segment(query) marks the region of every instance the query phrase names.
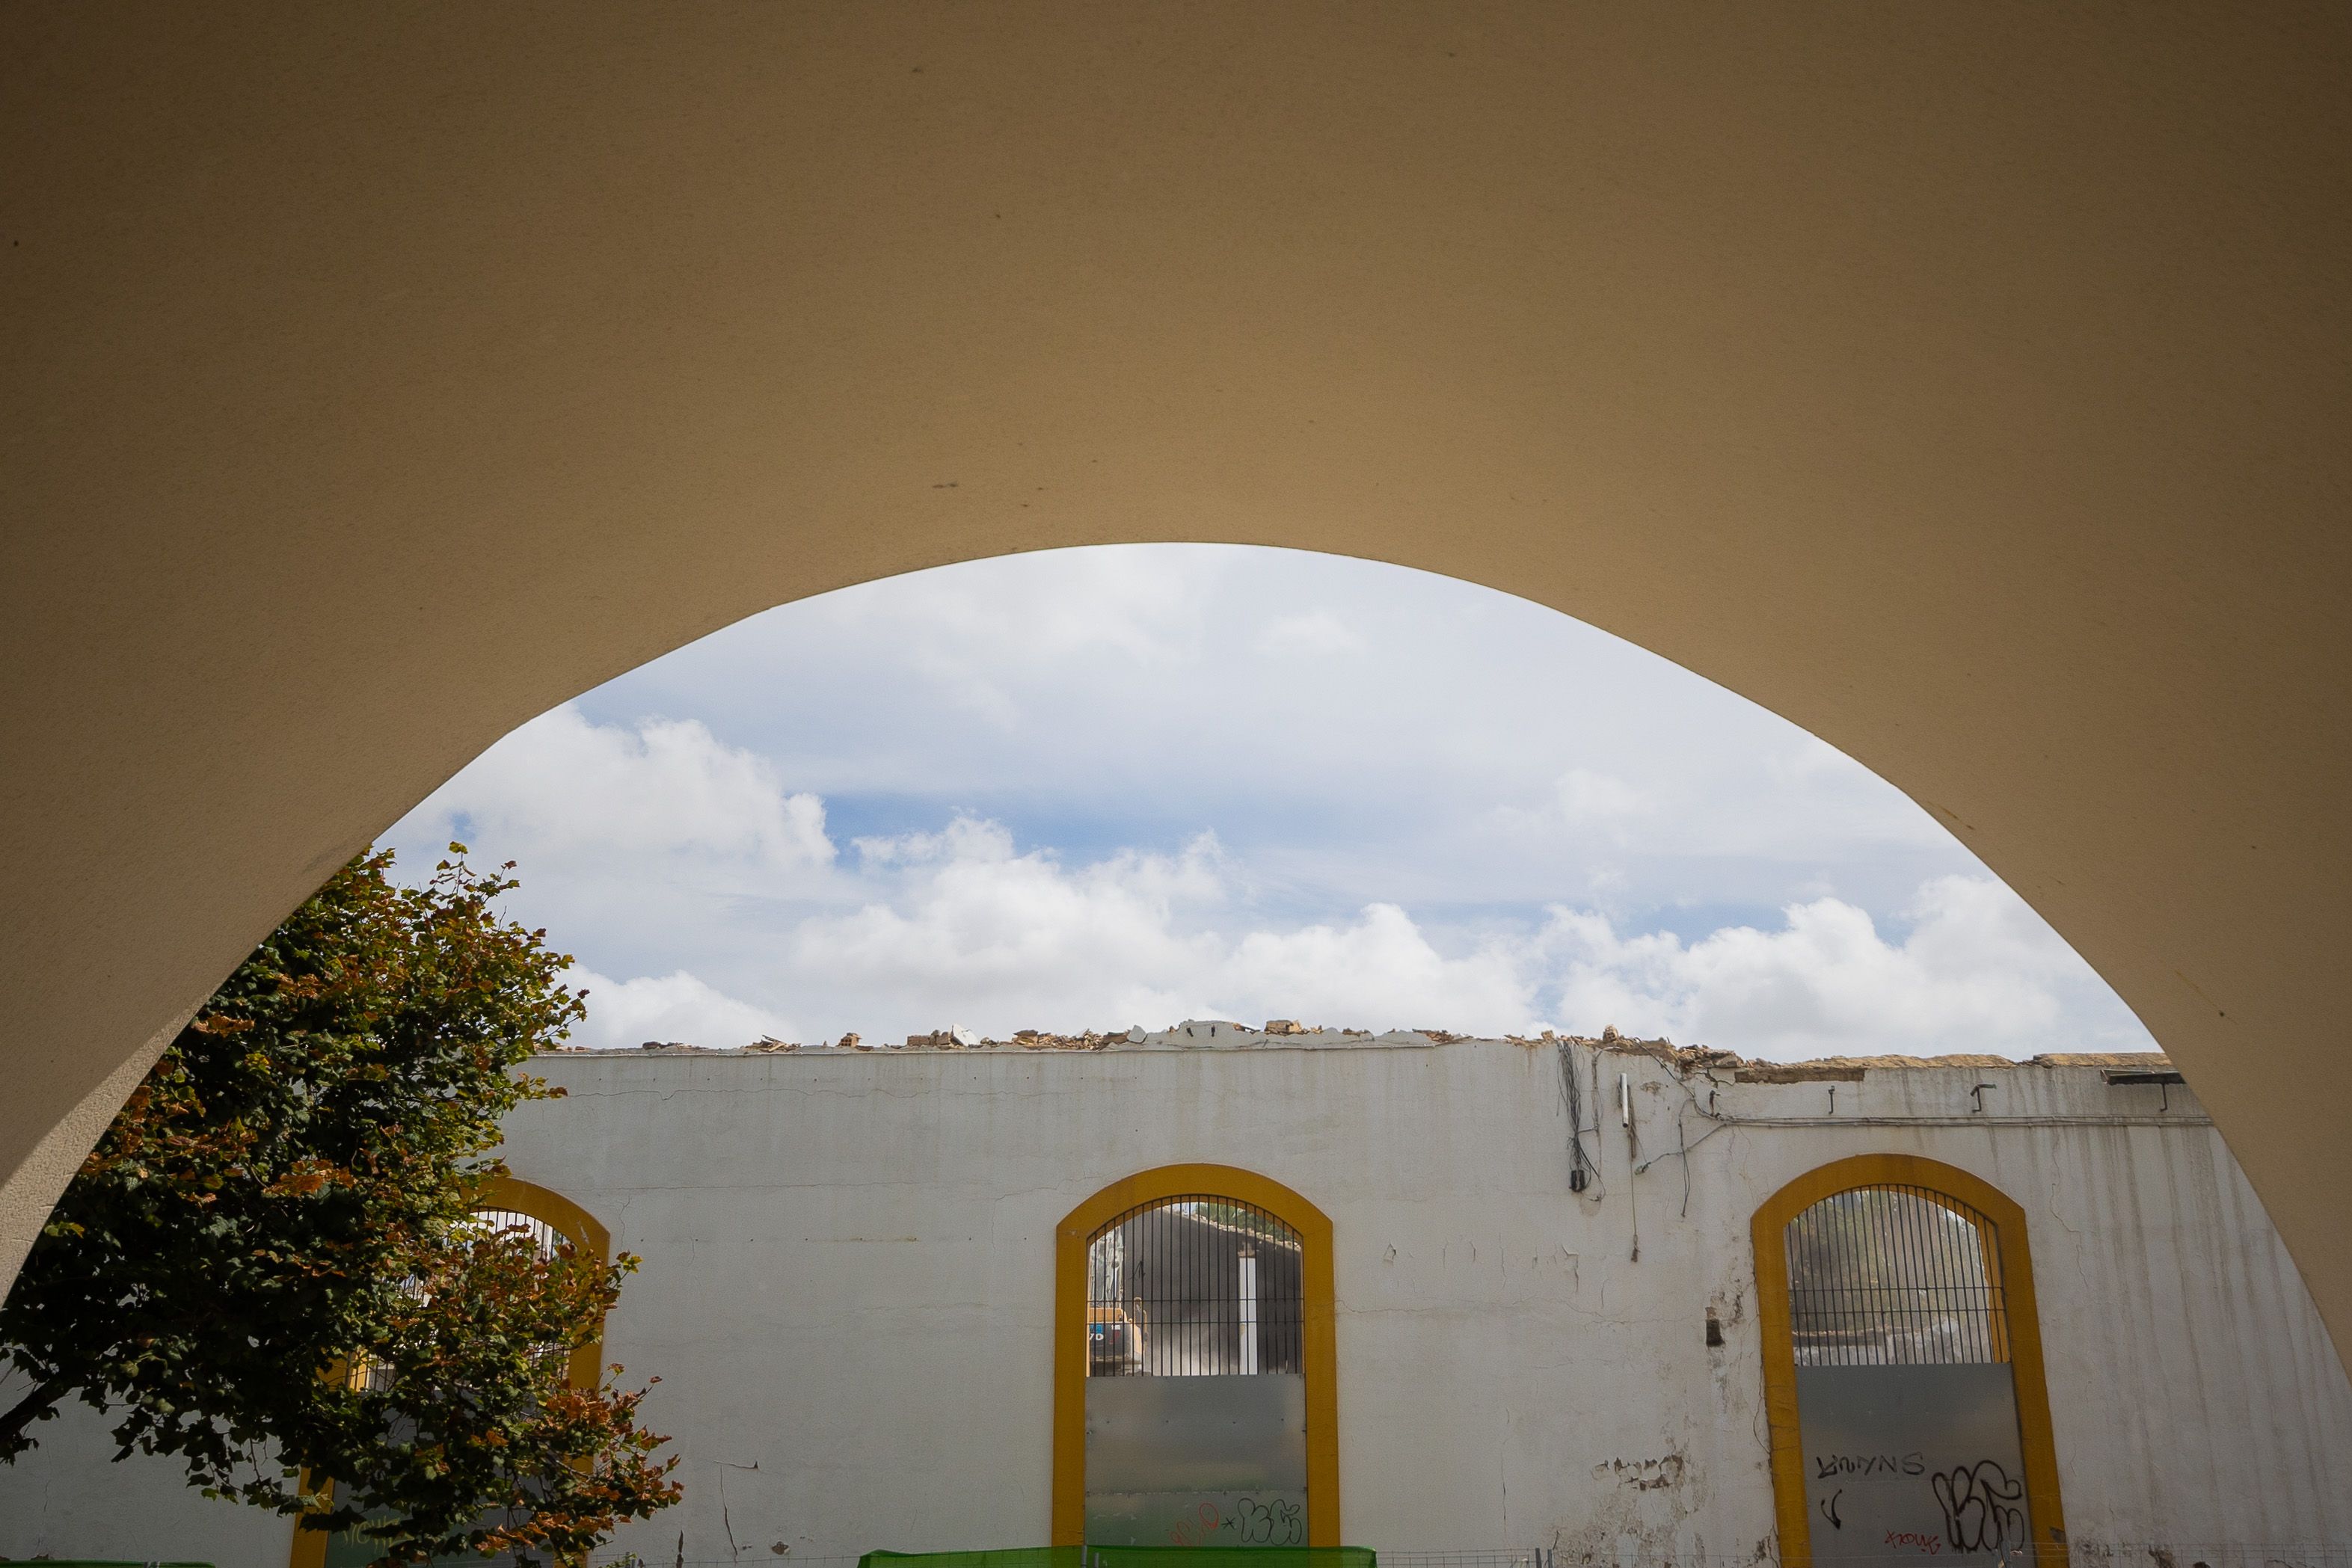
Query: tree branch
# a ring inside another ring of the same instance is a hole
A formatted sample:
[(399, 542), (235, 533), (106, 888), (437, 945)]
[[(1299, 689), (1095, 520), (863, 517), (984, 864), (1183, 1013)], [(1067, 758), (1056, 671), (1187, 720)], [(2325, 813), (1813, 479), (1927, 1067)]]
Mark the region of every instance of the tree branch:
[(0, 1416), (0, 1455), (9, 1454), (17, 1448), (16, 1441), (26, 1427), (55, 1409), (58, 1400), (77, 1385), (77, 1379), (60, 1373), (39, 1384), (4, 1416)]

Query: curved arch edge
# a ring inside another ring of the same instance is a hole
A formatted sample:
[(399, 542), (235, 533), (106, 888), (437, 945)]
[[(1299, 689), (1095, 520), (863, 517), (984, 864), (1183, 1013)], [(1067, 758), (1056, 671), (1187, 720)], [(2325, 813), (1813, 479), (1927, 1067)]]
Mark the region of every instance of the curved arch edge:
[(1798, 1215), (1827, 1197), (1865, 1186), (1916, 1186), (1969, 1205), (1991, 1221), (1998, 1237), (1997, 1265), (2008, 1304), (2008, 1343), (2030, 1511), (2042, 1539), (2035, 1542), (2034, 1568), (2068, 1568), (2069, 1552), (2055, 1455), (2025, 1210), (2000, 1189), (1965, 1169), (1921, 1155), (1878, 1152), (1846, 1157), (1810, 1170), (1783, 1186), (1756, 1208), (1750, 1228), (1759, 1322), (1764, 1394), (1781, 1568), (1813, 1568), (1800, 1423), (1784, 1230)]
[(1217, 1164), (1186, 1163), (1147, 1169), (1113, 1183), (1073, 1208), (1056, 1226), (1053, 1340), (1054, 1396), (1050, 1542), (1055, 1545), (1085, 1545), (1086, 1267), (1088, 1243), (1100, 1227), (1131, 1209), (1162, 1199), (1194, 1195), (1212, 1196), (1255, 1205), (1293, 1228), (1302, 1239), (1302, 1347), (1306, 1375), (1308, 1545), (1341, 1545), (1332, 1225), (1322, 1210), (1298, 1192), (1257, 1172)]

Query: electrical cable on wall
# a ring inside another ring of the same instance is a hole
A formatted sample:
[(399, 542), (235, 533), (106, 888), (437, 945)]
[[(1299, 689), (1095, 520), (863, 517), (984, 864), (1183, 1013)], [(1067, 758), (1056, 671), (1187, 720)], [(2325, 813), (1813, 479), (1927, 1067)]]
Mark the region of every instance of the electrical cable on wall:
[[(1584, 1103), (1570, 1042), (1564, 1040), (1558, 1042), (1557, 1051), (1565, 1107), (1570, 1124), (1570, 1169), (1568, 1186), (1571, 1193), (1581, 1194), (1592, 1186), (1591, 1198), (1597, 1201), (1606, 1190), (1597, 1183), (1597, 1163), (1588, 1153), (1584, 1145)], [(1593, 1132), (1598, 1132), (1597, 1118)]]
[[(1693, 1149), (1723, 1128), (1806, 1128), (1834, 1123), (1842, 1127), (1933, 1127), (1947, 1126), (2063, 1127), (2211, 1126), (2210, 1116), (2127, 1114), (2108, 1115), (2053, 1113), (1990, 1114), (1968, 1113), (1821, 1116), (1790, 1115), (1746, 1115), (1717, 1110), (1712, 1088), (1707, 1101), (1702, 1102), (1681, 1071), (1669, 1068), (1668, 1078), (1683, 1092), (1692, 1109), (1714, 1125), (1709, 1133), (1686, 1146)], [(1680, 1150), (1663, 1153), (1639, 1168), (1643, 1172), (1658, 1160), (1676, 1156)], [(1711, 1085), (1720, 1088), (1722, 1082), (1702, 1069)], [(1598, 1055), (1596, 1051), (1594, 1093), (1598, 1097)]]
[[(1708, 1124), (1696, 1139), (1689, 1138), (1684, 1106), (1675, 1108), (1676, 1145), (1647, 1158), (1641, 1157), (1638, 1131), (1632, 1115), (1630, 1073), (1620, 1073), (1620, 1113), (1627, 1135), (1630, 1182), (1667, 1158), (1681, 1161), (1683, 1175), (1681, 1218), (1687, 1220), (1693, 1186), (1691, 1154), (1719, 1133), (1738, 1128), (2000, 1126), (2020, 1128), (2057, 1127), (2211, 1126), (2210, 1117), (2165, 1114), (1963, 1113), (1871, 1115), (1744, 1115), (1719, 1110), (1715, 1100), (1725, 1082), (1701, 1068), (1711, 1090), (1703, 1099), (1675, 1062), (1662, 1061), (1688, 1107)], [(1563, 1099), (1570, 1124), (1570, 1191), (1597, 1203), (1607, 1192), (1599, 1154), (1602, 1099), (1601, 1080), (1601, 1048), (1592, 1048), (1589, 1090), (1577, 1070), (1570, 1040), (1557, 1042)], [(1630, 1261), (1640, 1258), (1636, 1186), (1629, 1185)], [(1588, 1131), (1597, 1139), (1591, 1149), (1582, 1141)], [(1590, 1125), (1583, 1119), (1587, 1103), (1594, 1112)]]
[(1683, 1119), (1683, 1109), (1677, 1106), (1675, 1120), (1677, 1134), (1678, 1153), (1682, 1155), (1681, 1166), (1683, 1180), (1683, 1199), (1680, 1213), (1681, 1218), (1686, 1220), (1691, 1189), (1690, 1164), (1687, 1158), (1688, 1145)]
[(1637, 1191), (1632, 1177), (1638, 1173), (1638, 1139), (1632, 1112), (1630, 1073), (1620, 1072), (1620, 1101), (1621, 1115), (1627, 1136), (1629, 1166), (1628, 1201), (1632, 1238), (1629, 1261), (1637, 1262), (1640, 1258)]

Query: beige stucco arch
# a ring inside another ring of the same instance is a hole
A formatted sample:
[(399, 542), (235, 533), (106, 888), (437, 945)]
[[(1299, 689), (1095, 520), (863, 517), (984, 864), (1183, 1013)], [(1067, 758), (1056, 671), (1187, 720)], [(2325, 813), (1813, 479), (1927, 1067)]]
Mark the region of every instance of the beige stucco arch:
[(983, 554), (1099, 540), (1237, 539), (1372, 556), (1508, 589), (1639, 642), (1779, 710), (1919, 799), (2051, 919), (2141, 1013), (2216, 1112), (2340, 1336), (2352, 1330), (2352, 1057), (2345, 1043), (2352, 451), (2349, 23), (2341, 6), (1453, 5), (1054, 3), (996, 5), (12, 6), (0, 19), (0, 667), (5, 669), (0, 1266), (12, 1258), (154, 1043), (329, 869), (509, 727), (590, 685), (747, 613), (856, 580)]

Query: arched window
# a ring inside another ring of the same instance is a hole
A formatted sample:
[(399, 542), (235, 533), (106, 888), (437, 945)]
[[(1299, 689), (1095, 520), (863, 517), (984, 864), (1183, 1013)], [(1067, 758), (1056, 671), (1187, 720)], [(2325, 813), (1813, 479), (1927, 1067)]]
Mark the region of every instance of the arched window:
[(1303, 1243), (1296, 1229), (1263, 1207), (1208, 1194), (1173, 1196), (1138, 1207), (1099, 1227), (1088, 1241), (1087, 1376), (1303, 1375)]
[[(586, 1211), (554, 1191), (509, 1176), (492, 1177), (484, 1206), (474, 1212), (474, 1218), (488, 1228), (524, 1228), (544, 1255), (551, 1256), (564, 1245), (601, 1263), (610, 1260), (610, 1233)], [(375, 1547), (351, 1530), (330, 1533), (296, 1528), (289, 1568), (361, 1568), (375, 1559)], [(571, 1353), (564, 1374), (567, 1386), (593, 1386), (602, 1371), (602, 1334)], [(353, 1386), (382, 1386), (384, 1368), (362, 1364), (349, 1370)]]
[[(539, 1203), (556, 1196), (541, 1187), (530, 1189), (536, 1197), (520, 1195), (520, 1190), (530, 1186), (504, 1178), (509, 1198), (493, 1197), (493, 1206), (474, 1209), (471, 1218), (482, 1231), (519, 1230), (527, 1234), (541, 1259), (553, 1259), (562, 1246), (583, 1246), (551, 1221), (523, 1209), (504, 1206), (509, 1200)], [(391, 1367), (371, 1357), (361, 1356), (345, 1374), (349, 1387), (381, 1391), (390, 1386)], [(423, 1283), (411, 1278), (402, 1287), (413, 1299), (422, 1294)], [(577, 1372), (577, 1367), (567, 1367), (566, 1383), (571, 1383)]]
[(2022, 1210), (1996, 1189), (1961, 1170), (1912, 1155), (1864, 1155), (1821, 1168), (1790, 1184), (1758, 1210), (1753, 1227), (1781, 1560), (1786, 1568), (1832, 1567), (1838, 1558), (1925, 1554), (1990, 1563), (2064, 1564), (2065, 1545)]
[(1258, 1175), (1222, 1166), (1178, 1166), (1144, 1173), (1111, 1186), (1072, 1212), (1057, 1231), (1054, 1536), (1055, 1544), (1286, 1546), (1337, 1545), (1339, 1532), (1328, 1219), (1300, 1196)]
[[(487, 1207), (477, 1214), (487, 1222), (501, 1225), (519, 1225), (530, 1228), (542, 1249), (551, 1254), (558, 1243), (572, 1246), (576, 1254), (604, 1265), (611, 1260), (610, 1232), (587, 1211), (555, 1191), (506, 1175), (492, 1179)], [(602, 1333), (572, 1352), (566, 1372), (567, 1386), (593, 1387), (602, 1376)]]

